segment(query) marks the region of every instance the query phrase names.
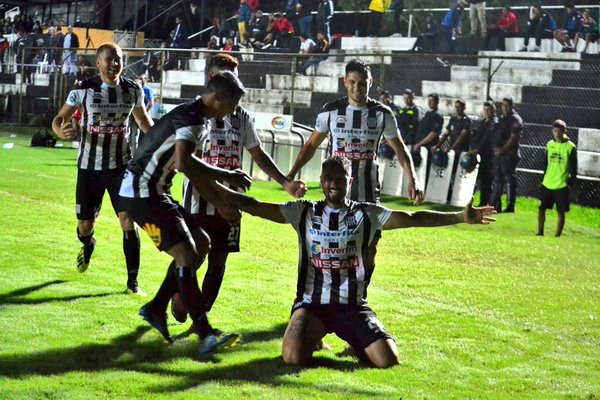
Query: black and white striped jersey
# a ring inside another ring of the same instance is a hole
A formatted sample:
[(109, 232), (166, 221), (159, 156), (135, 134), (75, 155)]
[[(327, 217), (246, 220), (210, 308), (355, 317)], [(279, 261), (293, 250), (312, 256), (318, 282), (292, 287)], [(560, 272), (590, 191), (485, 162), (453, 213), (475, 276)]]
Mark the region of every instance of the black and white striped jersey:
[(299, 255), (297, 290), (295, 302), (301, 302), (315, 304), (340, 304), (357, 305), (367, 302), (367, 288), (373, 271), (368, 262), (368, 248), (378, 230), (381, 230), (393, 211), (371, 203), (361, 203), (348, 200), (345, 208), (333, 209), (328, 207), (324, 200), (317, 202), (299, 200), (286, 203), (280, 206), (281, 213), (297, 232), (300, 246)]
[(349, 105), (347, 97), (345, 97), (324, 105), (324, 111), (318, 115), (315, 126), (316, 133), (325, 134), (330, 133), (328, 154), (343, 156), (351, 160), (353, 181), (348, 196), (351, 200), (360, 201), (378, 202), (380, 191), (378, 173), (377, 150), (382, 133), (388, 139), (398, 137), (397, 124), (392, 112), (388, 107), (377, 101), (369, 98), (365, 107), (357, 107)]
[(139, 84), (127, 78), (120, 77), (118, 85), (108, 85), (97, 76), (81, 82), (70, 92), (66, 101), (67, 105), (81, 108), (82, 112), (81, 125), (82, 131), (78, 157), (78, 165), (80, 169), (100, 171), (116, 169), (127, 164), (131, 158), (129, 142), (130, 136), (129, 118), (135, 106), (143, 107), (143, 92)]
[[(196, 154), (201, 156), (204, 161), (210, 164), (225, 169), (234, 170), (242, 167), (242, 152), (244, 148), (248, 150), (261, 145), (260, 139), (250, 116), (246, 110), (238, 106), (232, 115), (227, 117), (220, 121), (213, 119), (209, 120), (204, 133), (199, 143)], [(187, 178), (184, 180), (183, 207), (192, 214), (204, 213), (208, 215), (215, 215), (214, 205), (201, 198), (198, 192)], [(222, 183), (227, 186), (227, 183)]]
[(192, 143), (197, 147), (207, 120), (205, 116), (205, 108), (199, 96), (195, 101), (181, 104), (160, 119), (140, 140), (132, 160), (128, 165), (120, 191), (121, 196), (131, 198), (138, 198), (157, 197), (164, 194), (170, 194), (170, 188), (172, 184), (172, 179), (176, 172), (173, 167), (176, 140), (184, 140)]

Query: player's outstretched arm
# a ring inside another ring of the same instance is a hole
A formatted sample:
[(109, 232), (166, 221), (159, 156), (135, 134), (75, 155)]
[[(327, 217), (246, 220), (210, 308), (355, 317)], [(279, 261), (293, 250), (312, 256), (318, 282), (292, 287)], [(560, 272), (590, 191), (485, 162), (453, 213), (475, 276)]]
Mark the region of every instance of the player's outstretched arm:
[(490, 216), (495, 213), (493, 206), (477, 207), (473, 207), (473, 197), (468, 205), (461, 212), (441, 212), (425, 210), (413, 212), (397, 211), (393, 211), (391, 216), (383, 227), (385, 230), (394, 229), (416, 227), (434, 227), (458, 224), (458, 223), (479, 224), (488, 224), (496, 220)]
[(145, 107), (141, 106), (137, 106), (133, 109), (132, 113), (136, 122), (141, 131), (146, 134), (150, 128), (154, 125), (154, 122), (148, 113)]
[(262, 202), (244, 194), (236, 192), (217, 183), (216, 189), (219, 195), (225, 200), (227, 204), (253, 215), (279, 223), (285, 223), (287, 222), (280, 210), (279, 204), (273, 203)]
[(256, 146), (248, 150), (251, 155), (253, 160), (259, 167), (263, 171), (271, 178), (280, 184), (292, 197), (299, 198), (303, 197), (307, 191), (305, 182), (298, 180), (294, 180), (290, 179), (284, 175), (274, 162), (272, 158), (267, 154), (261, 146)]

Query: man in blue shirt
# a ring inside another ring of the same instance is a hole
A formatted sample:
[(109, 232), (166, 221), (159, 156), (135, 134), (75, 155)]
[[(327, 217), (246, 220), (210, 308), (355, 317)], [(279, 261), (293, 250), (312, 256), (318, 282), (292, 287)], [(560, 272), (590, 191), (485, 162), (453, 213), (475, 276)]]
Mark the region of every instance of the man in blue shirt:
[(535, 47), (532, 51), (540, 51), (541, 41), (544, 38), (553, 38), (553, 33), (557, 27), (556, 23), (552, 17), (542, 9), (541, 5), (533, 5), (532, 17), (527, 22), (527, 30), (524, 37), (524, 46), (520, 51), (524, 52), (528, 51), (529, 40), (532, 35), (535, 39)]
[(143, 74), (138, 77), (138, 81), (139, 81), (142, 87), (144, 95), (144, 106), (149, 114), (151, 113), (151, 110), (154, 104), (154, 94), (152, 88), (150, 88), (147, 84), (148, 80), (147, 75)]
[(454, 54), (456, 47), (456, 36), (461, 34), (460, 27), (465, 1), (463, 0), (456, 1), (450, 1), (450, 9), (446, 14), (441, 22), (440, 34), (444, 39), (446, 41), (448, 54)]
[(567, 2), (565, 5), (565, 9), (568, 15), (567, 19), (565, 22), (563, 29), (558, 29), (554, 31), (554, 37), (563, 47), (562, 52), (574, 52), (577, 50), (573, 47), (572, 41), (577, 33), (580, 31), (583, 18), (582, 14), (578, 11), (572, 2)]

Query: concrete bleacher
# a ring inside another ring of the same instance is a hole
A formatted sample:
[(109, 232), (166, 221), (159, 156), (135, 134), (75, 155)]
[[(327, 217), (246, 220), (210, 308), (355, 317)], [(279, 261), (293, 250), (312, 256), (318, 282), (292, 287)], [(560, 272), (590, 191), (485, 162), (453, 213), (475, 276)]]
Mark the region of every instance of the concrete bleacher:
[[(562, 49), (562, 45), (557, 41), (553, 39), (542, 39), (540, 50), (541, 53), (560, 53)], [(505, 38), (505, 45), (506, 51), (513, 52), (520, 51), (524, 46), (524, 38), (520, 37), (513, 38)], [(598, 54), (600, 50), (598, 42), (594, 43), (589, 43), (587, 53), (592, 54)], [(577, 46), (577, 51), (578, 53), (582, 52), (585, 46), (585, 39), (579, 39)], [(530, 51), (534, 49), (535, 45), (535, 39), (531, 38), (529, 42), (528, 48)]]

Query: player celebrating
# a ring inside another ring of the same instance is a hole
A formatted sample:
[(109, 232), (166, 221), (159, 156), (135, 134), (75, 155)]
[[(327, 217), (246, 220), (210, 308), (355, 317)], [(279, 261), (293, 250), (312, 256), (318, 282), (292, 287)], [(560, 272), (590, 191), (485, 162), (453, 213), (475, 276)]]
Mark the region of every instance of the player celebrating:
[(127, 285), (128, 291), (142, 295), (146, 295), (138, 286), (137, 280), (140, 262), (140, 243), (138, 233), (133, 221), (128, 215), (119, 201), (118, 194), (126, 164), (131, 160), (129, 118), (132, 113), (141, 132), (147, 132), (154, 123), (144, 108), (142, 88), (135, 81), (122, 77), (122, 49), (117, 45), (108, 41), (99, 47), (96, 54), (96, 62), (99, 72), (98, 76), (80, 82), (70, 93), (65, 104), (52, 122), (53, 131), (62, 139), (71, 140), (77, 136), (77, 127), (71, 123), (71, 118), (80, 106), (83, 110), (81, 143), (79, 147), (76, 196), (77, 230), (78, 237), (83, 245), (77, 257), (77, 268), (81, 273), (87, 270), (95, 246), (94, 229), (101, 207), (105, 190), (109, 193), (113, 207), (118, 216), (123, 233), (123, 248), (125, 256), (128, 276)]
[(391, 210), (375, 204), (347, 200), (347, 192), (352, 185), (350, 162), (343, 157), (335, 156), (323, 162), (320, 180), (325, 199), (317, 202), (307, 201), (296, 201), (283, 204), (264, 203), (221, 186), (218, 190), (227, 202), (251, 214), (280, 223), (290, 223), (297, 232), (300, 245), (296, 299), (292, 308), (292, 314), (283, 338), (283, 361), (289, 364), (303, 364), (309, 361), (318, 344), (327, 333), (335, 333), (352, 346), (361, 359), (379, 368), (386, 368), (399, 363), (398, 351), (394, 341), (371, 309), (367, 301), (367, 290), (373, 270), (366, 257), (377, 230), (416, 227), (434, 227), (461, 223), (484, 224), (492, 221), (493, 207), (474, 208), (471, 201), (462, 212), (417, 211), (413, 213)]
[(200, 352), (204, 354), (212, 353), (219, 348), (235, 344), (239, 339), (238, 334), (224, 334), (209, 325), (202, 296), (196, 277), (197, 264), (206, 256), (209, 246), (209, 239), (196, 221), (171, 197), (170, 190), (173, 176), (178, 172), (183, 172), (201, 195), (225, 213), (230, 221), (239, 220), (239, 211), (226, 206), (213, 189), (210, 179), (218, 179), (237, 187), (248, 188), (252, 179), (240, 170), (231, 171), (211, 166), (195, 156), (194, 152), (207, 119), (213, 118), (220, 120), (235, 110), (246, 89), (232, 72), (224, 72), (214, 76), (207, 86), (207, 92), (192, 102), (180, 105), (159, 120), (147, 136), (143, 137), (125, 174), (120, 192), (121, 199), (130, 215), (149, 235), (158, 249), (167, 253), (173, 258), (163, 282), (154, 299), (141, 308), (140, 315), (169, 342), (172, 342), (166, 324), (166, 308), (171, 297), (178, 291), (193, 321), (196, 331), (202, 341)]
[(390, 109), (379, 102), (368, 97), (368, 93), (373, 81), (369, 65), (362, 60), (354, 59), (346, 65), (344, 81), (347, 92), (347, 96), (325, 105), (323, 112), (318, 115), (313, 133), (300, 151), (288, 177), (293, 178), (298, 172), (314, 155), (318, 147), (330, 133), (329, 151), (333, 155), (339, 155), (348, 158), (352, 164), (353, 183), (348, 196), (351, 200), (375, 202), (379, 201), (379, 187), (377, 153), (376, 153), (381, 135), (385, 137), (408, 175), (409, 198), (415, 200), (419, 205), (423, 200), (423, 192), (419, 189), (412, 159), (398, 132), (396, 121)]
[[(241, 168), (242, 149), (245, 148), (250, 154), (254, 162), (270, 177), (281, 185), (292, 197), (302, 197), (307, 190), (304, 182), (290, 180), (282, 173), (262, 147), (260, 140), (249, 115), (242, 107), (238, 106), (231, 116), (226, 116), (221, 120), (211, 119), (208, 124), (205, 136), (200, 140), (197, 154), (208, 163), (218, 167), (230, 170)], [(208, 256), (208, 267), (203, 281), (202, 288), (206, 311), (210, 311), (218, 295), (224, 276), (228, 254), (232, 252), (239, 252), (240, 224), (231, 226), (215, 206), (201, 197), (190, 181), (185, 180), (183, 205), (186, 210), (197, 218), (200, 224), (210, 237), (211, 246)], [(229, 54), (221, 53), (212, 57), (207, 68), (209, 80), (219, 72), (228, 71), (237, 74), (238, 60)], [(184, 322), (187, 316), (176, 294), (172, 304), (172, 314), (179, 322)]]

